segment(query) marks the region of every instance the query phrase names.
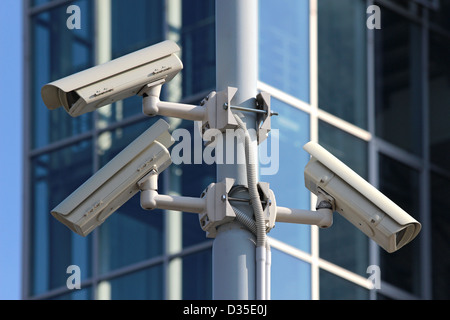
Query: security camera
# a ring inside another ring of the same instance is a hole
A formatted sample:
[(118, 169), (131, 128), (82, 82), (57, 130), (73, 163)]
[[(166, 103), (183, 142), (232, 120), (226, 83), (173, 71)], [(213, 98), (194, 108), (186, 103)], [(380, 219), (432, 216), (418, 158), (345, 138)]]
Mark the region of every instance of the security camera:
[(41, 89), (42, 98), (48, 109), (52, 110), (62, 106), (71, 116), (76, 117), (95, 110), (101, 107), (137, 94), (145, 87), (159, 86), (173, 79), (183, 68), (183, 64), (176, 54), (180, 49), (175, 42), (168, 40), (121, 57), (45, 85)]
[(361, 177), (319, 145), (313, 142), (309, 142), (303, 148), (312, 156), (304, 170), (305, 186), (313, 193), (317, 195), (321, 191), (334, 198), (336, 211), (344, 217), (389, 253), (396, 251), (414, 239), (421, 230), (421, 224)]
[(162, 172), (172, 163), (168, 149), (174, 142), (173, 138), (168, 131), (169, 125), (161, 119), (148, 129), (83, 184), (50, 212), (54, 217), (79, 235), (86, 236), (139, 191), (138, 182), (152, 171)]

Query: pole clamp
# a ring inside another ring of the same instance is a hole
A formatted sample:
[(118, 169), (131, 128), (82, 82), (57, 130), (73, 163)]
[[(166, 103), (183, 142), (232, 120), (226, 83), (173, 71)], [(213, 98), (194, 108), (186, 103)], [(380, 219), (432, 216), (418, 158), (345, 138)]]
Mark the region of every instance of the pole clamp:
[[(199, 215), (199, 220), (201, 228), (205, 231), (208, 238), (215, 238), (217, 234), (217, 228), (236, 219), (236, 213), (233, 207), (239, 204), (241, 205), (246, 203), (251, 208), (249, 199), (233, 197), (229, 195), (233, 193), (232, 189), (234, 186), (235, 180), (227, 177), (224, 181), (210, 184), (202, 193), (201, 198), (206, 198), (206, 204), (205, 211)], [(269, 183), (263, 182), (258, 182), (258, 190), (260, 195), (267, 232), (274, 228), (276, 217), (276, 203), (275, 196), (272, 190), (269, 189)]]

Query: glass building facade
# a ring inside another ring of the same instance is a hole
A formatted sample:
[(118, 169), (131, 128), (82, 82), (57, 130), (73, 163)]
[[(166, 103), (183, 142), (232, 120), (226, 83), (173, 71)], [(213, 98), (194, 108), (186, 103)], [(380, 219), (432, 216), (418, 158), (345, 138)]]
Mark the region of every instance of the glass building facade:
[[(308, 209), (316, 205), (304, 185), (303, 169), (310, 157), (301, 147), (310, 140), (317, 141), (422, 223), (423, 228), (417, 239), (397, 253), (388, 254), (336, 213), (332, 228), (324, 230), (309, 226), (278, 223), (269, 234), (272, 250), (271, 299), (450, 299), (450, 215), (450, 128), (447, 124), (450, 114), (450, 71), (447, 60), (450, 55), (450, 5), (445, 1), (421, 0), (259, 0), (259, 90), (272, 94), (272, 108), (280, 114), (272, 119), (272, 133), (264, 146), (269, 152), (278, 149), (280, 158), (260, 157), (260, 181), (269, 182), (280, 206)], [(24, 0), (25, 51), (24, 112), (24, 202), (23, 299), (212, 299), (212, 240), (206, 238), (195, 214), (157, 210), (149, 212), (140, 208), (139, 195), (132, 198), (89, 236), (80, 237), (55, 220), (48, 212), (158, 119), (143, 116), (141, 98), (133, 97), (73, 119), (61, 109), (50, 111), (43, 104), (39, 90), (44, 84), (166, 39), (176, 40), (182, 49), (183, 71), (163, 89), (162, 99), (197, 104), (215, 87), (215, 8), (213, 0)], [(163, 172), (159, 187), (161, 193), (198, 197), (209, 184), (215, 181), (215, 165), (194, 164), (194, 158), (190, 163), (174, 164)], [(81, 290), (69, 290), (67, 267), (78, 265), (81, 271)], [(366, 9), (372, 4), (380, 8), (381, 29), (368, 29), (366, 22), (371, 15)], [(71, 4), (80, 7), (81, 29), (69, 29), (66, 23), (71, 14), (67, 9)], [(371, 289), (369, 266), (378, 266), (382, 281), (378, 290)], [(182, 128), (194, 132), (193, 122), (167, 118), (173, 129)]]

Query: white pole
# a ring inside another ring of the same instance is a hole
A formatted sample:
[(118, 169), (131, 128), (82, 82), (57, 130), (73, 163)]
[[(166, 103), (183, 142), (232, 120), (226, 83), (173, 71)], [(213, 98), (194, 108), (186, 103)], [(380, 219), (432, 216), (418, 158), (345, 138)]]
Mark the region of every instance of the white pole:
[(265, 275), (266, 279), (265, 284), (265, 300), (271, 300), (271, 253), (271, 249), (269, 240), (267, 240), (266, 245), (266, 270)]
[[(216, 84), (216, 92), (223, 91), (230, 87), (239, 88), (231, 104), (255, 109), (254, 99), (257, 93), (258, 63), (258, 0), (216, 0), (216, 61), (217, 65)], [(213, 245), (213, 299), (219, 300), (224, 299), (237, 300), (248, 299), (252, 300), (256, 299), (255, 270), (255, 236), (240, 224), (235, 222), (220, 226)], [(235, 158), (234, 163), (217, 164), (217, 182), (222, 181), (226, 178), (234, 178), (236, 185), (242, 185), (247, 186), (245, 159), (236, 159), (239, 154), (245, 157), (242, 149), (239, 153), (236, 146), (234, 150)], [(245, 122), (248, 129), (256, 129), (256, 114), (245, 113)], [(252, 214), (250, 206), (245, 213)], [(256, 151), (257, 143), (253, 140), (253, 146)], [(224, 145), (224, 159), (226, 159), (225, 150), (228, 150)], [(241, 144), (239, 148), (245, 148)]]

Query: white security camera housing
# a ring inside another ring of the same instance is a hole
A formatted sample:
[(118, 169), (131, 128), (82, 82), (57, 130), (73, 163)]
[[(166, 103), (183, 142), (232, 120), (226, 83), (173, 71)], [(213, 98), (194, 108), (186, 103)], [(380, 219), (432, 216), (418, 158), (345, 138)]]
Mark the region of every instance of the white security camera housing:
[(80, 72), (45, 85), (40, 89), (43, 100), (48, 109), (52, 110), (62, 106), (71, 116), (76, 117), (85, 113), (93, 111), (101, 107), (137, 94), (144, 86), (161, 85), (173, 79), (184, 68), (181, 60), (174, 54), (181, 50), (175, 42), (168, 40), (126, 55), (111, 61)]
[(336, 211), (344, 217), (389, 253), (396, 251), (414, 239), (421, 230), (421, 224), (379, 191), (322, 147), (314, 142), (308, 142), (303, 149), (310, 153), (311, 159), (304, 170), (305, 185), (312, 193), (317, 194), (320, 189), (332, 197), (335, 201)]
[(173, 138), (168, 131), (169, 125), (163, 120), (159, 120), (117, 155), (62, 202), (50, 212), (53, 216), (79, 235), (86, 236), (139, 191), (138, 182), (152, 170), (162, 172), (172, 163), (168, 149), (174, 142)]

